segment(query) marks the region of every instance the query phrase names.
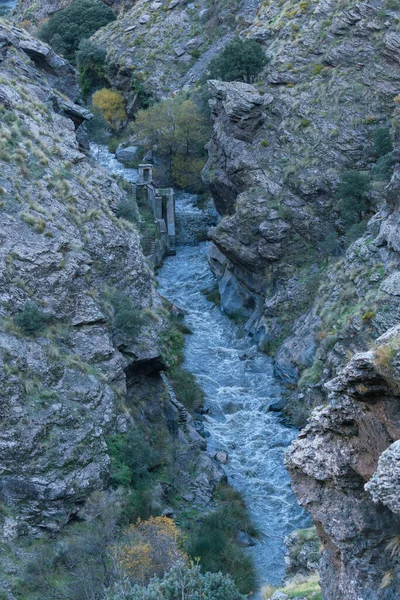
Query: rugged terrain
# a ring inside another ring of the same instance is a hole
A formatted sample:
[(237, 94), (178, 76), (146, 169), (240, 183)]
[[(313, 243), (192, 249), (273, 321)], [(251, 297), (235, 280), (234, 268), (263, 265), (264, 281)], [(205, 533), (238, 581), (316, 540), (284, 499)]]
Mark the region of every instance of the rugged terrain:
[[(0, 230), (0, 326), (1, 464), (0, 487), (3, 539), (58, 530), (74, 516), (92, 492), (108, 487), (110, 464), (106, 436), (135, 429), (164, 441), (165, 450), (175, 460), (176, 486), (182, 486), (204, 507), (220, 474), (204, 450), (205, 443), (192, 426), (188, 415), (159, 376), (165, 366), (159, 341), (167, 328), (167, 312), (155, 288), (153, 272), (143, 255), (136, 226), (116, 216), (118, 205), (129, 200), (114, 178), (91, 161), (81, 149), (86, 139), (79, 126), (92, 115), (80, 105), (74, 70), (47, 47), (11, 25), (0, 22), (1, 55), (0, 106), (1, 113), (0, 154)], [(127, 304), (130, 318), (138, 318), (138, 332), (127, 331), (116, 321), (117, 301)], [(158, 511), (169, 502), (160, 488)], [(193, 476), (200, 468), (200, 480)]]
[[(392, 3), (327, 2), (265, 3), (249, 32), (263, 43), (270, 58), (267, 77), (255, 87), (239, 83), (209, 82), (214, 129), (204, 176), (224, 217), (211, 234), (214, 244), (209, 261), (218, 278), (222, 305), (228, 313), (245, 317), (247, 329), (260, 346), (275, 356), (276, 374), (288, 385), (288, 414), (302, 423), (313, 405), (320, 405), (288, 455), (288, 465), (299, 500), (311, 513), (323, 544), (322, 573), (324, 599), (390, 599), (398, 596), (396, 568), (399, 525), (395, 502), (399, 478), (397, 453), (398, 427), (398, 374), (395, 368), (398, 350), (396, 326), (399, 318), (398, 165), (389, 184), (375, 179), (370, 193), (378, 208), (361, 236), (344, 251), (344, 230), (337, 209), (338, 199), (335, 192), (343, 171), (350, 168), (369, 173), (377, 159), (372, 143), (374, 128), (390, 125), (395, 148), (394, 157), (398, 161), (398, 113), (396, 97), (400, 89), (399, 12)], [(337, 376), (327, 387), (334, 391), (329, 406), (324, 383)], [(352, 354), (360, 350), (346, 368), (339, 376)], [(380, 335), (376, 350), (369, 350)]]
[[(13, 12), (14, 19), (18, 22), (29, 28), (39, 26), (56, 12), (68, 6), (71, 2), (71, 0), (54, 0), (35, 2), (32, 3), (30, 0), (18, 0), (15, 8)], [(101, 0), (108, 6), (110, 6), (117, 14), (132, 7), (136, 0)]]
[[(289, 417), (302, 425), (313, 407), (320, 405), (288, 454), (288, 465), (300, 503), (311, 512), (323, 545), (321, 573), (325, 600), (393, 600), (398, 597), (399, 474), (399, 376), (398, 370), (400, 290), (399, 258), (400, 180), (399, 96), (400, 88), (400, 7), (396, 1), (268, 0), (262, 3), (230, 3), (139, 0), (129, 11), (92, 38), (107, 50), (107, 77), (124, 95), (131, 115), (136, 111), (138, 88), (159, 99), (198, 84), (211, 57), (236, 34), (253, 37), (264, 46), (270, 62), (256, 85), (211, 81), (208, 85), (214, 130), (204, 177), (223, 219), (210, 233), (213, 243), (209, 262), (218, 279), (222, 307), (228, 314), (245, 319), (247, 329), (261, 349), (275, 356), (276, 375), (286, 384)], [(9, 459), (22, 419), (34, 435), (35, 413), (25, 399), (38, 394), (34, 386), (39, 374), (45, 392), (54, 373), (46, 361), (47, 344), (61, 352), (56, 383), (69, 396), (64, 356), (72, 354), (107, 375), (112, 370), (118, 386), (123, 388), (140, 361), (161, 368), (156, 329), (164, 327), (159, 304), (139, 249), (137, 235), (111, 214), (122, 193), (111, 178), (89, 164), (77, 146), (71, 118), (77, 126), (87, 115), (53, 91), (57, 69), (65, 70), (58, 87), (72, 72), (51, 53), (38, 52), (32, 39), (15, 30), (7, 33), (2, 52), (15, 70), (15, 59), (25, 87), (20, 91), (11, 73), (6, 79), (5, 106), (22, 121), (6, 126), (32, 129), (39, 166), (33, 165), (34, 178), (48, 177), (49, 184), (33, 187), (23, 172), (26, 160), (19, 158), (15, 206), (1, 232), (7, 231), (3, 275), (25, 284), (15, 284), (4, 308), (4, 337), (8, 353), (26, 357), (14, 375), (17, 414), (8, 413)], [(344, 171), (351, 169), (371, 174), (379, 158), (373, 141), (376, 130), (390, 127), (394, 147), (392, 179), (373, 176), (369, 198), (375, 205), (374, 214), (351, 244), (338, 210), (337, 187)], [(100, 415), (100, 434), (86, 446), (96, 448), (97, 470), (92, 479), (79, 476), (76, 491), (69, 479), (57, 507), (59, 521), (51, 511), (46, 521), (53, 528), (71, 514), (86, 491), (100, 486), (108, 465), (102, 431), (123, 431), (130, 413), (114, 411), (113, 388), (95, 373), (84, 372), (82, 386), (99, 385), (97, 404), (86, 418), (84, 436)], [(141, 332), (140, 348), (121, 350), (110, 331), (106, 307), (97, 299), (103, 286), (119, 286), (136, 299), (138, 307), (158, 314)], [(72, 346), (67, 349), (56, 333), (26, 342), (14, 328), (12, 316), (29, 299), (44, 300), (44, 308), (57, 323), (72, 320)], [(23, 481), (38, 494), (38, 503), (28, 504), (21, 498), (30, 528), (36, 526), (43, 497), (36, 490), (44, 480), (51, 497), (54, 470), (46, 481), (40, 460), (20, 455), (28, 473)], [(92, 358), (80, 346), (97, 331), (109, 341), (110, 355)], [(82, 320), (68, 273), (74, 274), (96, 317), (95, 322)], [(75, 176), (52, 186), (52, 169), (65, 169), (55, 151), (48, 157), (36, 137), (49, 149), (56, 145)], [(13, 245), (17, 226), (38, 250), (34, 261)], [(38, 96), (31, 113), (46, 105), (52, 120), (39, 125), (21, 105)], [(127, 265), (127, 273), (112, 280), (115, 238), (123, 240), (117, 261)], [(60, 202), (57, 186), (69, 184), (78, 200)], [(44, 290), (38, 289), (37, 268), (49, 278)], [(49, 430), (59, 405), (54, 399), (49, 404)], [(56, 142), (41, 130), (55, 134), (63, 127), (63, 141)], [(5, 480), (11, 497), (16, 475)], [(105, 269), (103, 248), (111, 246)], [(84, 473), (84, 464), (77, 463), (74, 472)], [(58, 477), (63, 467), (50, 462)], [(65, 238), (79, 240), (65, 249)], [(11, 147), (16, 158), (25, 148)], [(22, 392), (22, 371), (29, 390)], [(4, 180), (4, 208), (9, 186)], [(11, 532), (17, 527), (12, 519), (7, 526)], [(26, 99), (25, 82), (33, 89)], [(5, 158), (4, 177), (11, 167)], [(21, 447), (29, 452), (28, 436)], [(83, 223), (82, 213), (93, 216)], [(72, 446), (77, 438), (72, 425)], [(134, 283), (128, 272), (137, 273)], [(60, 268), (53, 258), (60, 255)]]

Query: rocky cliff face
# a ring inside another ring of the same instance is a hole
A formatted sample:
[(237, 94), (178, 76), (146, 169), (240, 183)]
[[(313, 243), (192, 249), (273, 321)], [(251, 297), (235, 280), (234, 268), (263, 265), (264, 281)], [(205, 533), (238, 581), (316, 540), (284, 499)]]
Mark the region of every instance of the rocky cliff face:
[[(105, 436), (138, 428), (142, 431), (158, 429), (178, 447), (177, 482), (188, 486), (197, 502), (208, 503), (214, 483), (221, 476), (205, 452), (205, 441), (195, 432), (185, 411), (170, 394), (158, 372), (164, 368), (159, 341), (160, 333), (166, 328), (165, 311), (154, 286), (154, 275), (142, 253), (139, 237), (134, 225), (116, 217), (117, 205), (128, 198), (117, 182), (83, 153), (76, 134), (90, 114), (78, 104), (74, 70), (44, 45), (4, 21), (0, 25), (0, 114), (0, 348), (1, 446), (0, 496), (2, 504), (1, 524), (4, 540), (23, 534), (38, 535), (45, 530), (57, 531), (74, 516), (91, 492), (107, 487), (110, 465)], [(129, 303), (130, 319), (138, 315), (140, 327), (133, 336), (115, 323), (115, 294)], [(189, 477), (186, 469), (203, 471), (201, 481)]]
[[(375, 178), (370, 194), (377, 207), (365, 230), (346, 250), (343, 243), (344, 229), (337, 207), (336, 187), (344, 170), (352, 169), (369, 173), (377, 159), (372, 144), (375, 129), (391, 125), (395, 163), (398, 159), (398, 113), (396, 97), (400, 86), (400, 57), (397, 53), (399, 9), (393, 4), (378, 2), (323, 2), (302, 4), (265, 2), (248, 33), (263, 43), (270, 58), (266, 78), (255, 87), (237, 83), (209, 82), (214, 133), (208, 147), (210, 157), (204, 173), (223, 218), (212, 232), (211, 265), (218, 278), (222, 305), (229, 314), (246, 316), (246, 327), (261, 347), (275, 355), (276, 373), (287, 385), (290, 417), (302, 422), (312, 406), (320, 405), (288, 455), (288, 465), (299, 500), (311, 513), (324, 546), (322, 561), (322, 580), (325, 600), (386, 600), (398, 597), (398, 509), (396, 499), (398, 488), (398, 374), (396, 370), (399, 311), (399, 246), (398, 242), (399, 196), (398, 165), (389, 183)], [(331, 378), (329, 406), (325, 385)]]
[[(397, 12), (370, 3), (344, 3), (318, 2), (290, 11), (272, 2), (262, 8), (250, 32), (263, 42), (271, 59), (266, 80), (258, 89), (243, 84), (211, 82), (214, 134), (209, 146), (209, 159), (204, 174), (224, 218), (211, 235), (216, 247), (212, 252), (211, 262), (219, 278), (223, 305), (228, 312), (240, 312), (250, 318), (247, 327), (265, 348), (277, 354), (277, 371), (283, 380), (293, 384), (305, 369), (314, 368), (310, 376), (315, 384), (316, 352), (321, 344), (330, 351), (335, 345), (338, 356), (331, 361), (344, 364), (343, 336), (351, 345), (355, 327), (362, 345), (365, 338), (375, 338), (396, 322), (386, 306), (396, 300), (379, 285), (391, 273), (393, 265), (382, 237), (371, 245), (388, 213), (386, 208), (370, 223), (367, 237), (347, 252), (344, 265), (333, 266), (332, 254), (339, 257), (343, 228), (336, 208), (335, 191), (342, 172), (347, 169), (369, 170), (375, 161), (372, 140), (374, 129), (388, 123), (395, 106), (393, 102), (400, 83), (400, 59), (395, 50)], [(384, 204), (384, 182), (375, 181), (371, 195), (380, 207)], [(371, 320), (361, 318), (368, 312), (375, 315)], [(381, 302), (376, 302), (378, 289), (383, 293)], [(348, 315), (340, 311), (346, 304)]]
[(398, 580), (399, 570), (398, 533), (400, 529), (400, 518), (398, 501), (400, 470), (398, 450), (400, 434), (400, 419), (398, 387), (399, 326), (378, 339), (374, 349), (354, 356), (340, 376), (327, 384), (330, 395), (330, 405), (315, 410), (309, 422), (289, 451), (287, 461), (294, 488), (302, 505), (310, 511), (323, 544), (321, 575), (324, 598), (332, 598), (388, 600), (399, 596)]
[(137, 108), (136, 90), (139, 85), (149, 94), (157, 98), (163, 98), (181, 89), (194, 85), (206, 71), (210, 60), (232, 39), (233, 33), (250, 24), (252, 15), (259, 2), (252, 0), (202, 0), (196, 3), (189, 3), (185, 0), (163, 0), (152, 2), (145, 0), (139, 0), (132, 9), (128, 11), (114, 23), (97, 32), (91, 39), (107, 49), (107, 76), (115, 87), (123, 92), (127, 100), (128, 113), (132, 116)]

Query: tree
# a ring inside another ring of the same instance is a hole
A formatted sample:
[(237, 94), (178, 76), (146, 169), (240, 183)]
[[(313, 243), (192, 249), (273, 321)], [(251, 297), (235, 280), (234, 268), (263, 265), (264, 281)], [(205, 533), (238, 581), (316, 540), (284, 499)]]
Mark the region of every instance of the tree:
[(379, 127), (374, 131), (373, 136), (373, 140), (375, 151), (378, 157), (382, 157), (393, 151), (393, 145), (389, 127)]
[(94, 106), (98, 108), (109, 125), (112, 130), (117, 129), (127, 117), (124, 100), (121, 94), (114, 90), (104, 88), (93, 93), (92, 101)]
[(105, 87), (107, 84), (105, 77), (104, 65), (106, 56), (105, 50), (96, 44), (87, 39), (81, 39), (76, 55), (76, 61), (79, 71), (79, 76), (80, 84), (83, 95), (85, 99), (91, 91), (100, 88)]
[(56, 51), (62, 53), (70, 62), (75, 62), (75, 54), (78, 49), (80, 41), (91, 36), (100, 28), (108, 24), (116, 18), (112, 10), (103, 3), (95, 0), (73, 0), (68, 7), (55, 13), (46, 24), (43, 25), (39, 31), (39, 38), (53, 46)]
[(166, 517), (152, 517), (145, 521), (138, 519), (135, 525), (131, 525), (123, 534), (120, 542), (112, 547), (112, 553), (117, 569), (132, 583), (147, 584), (153, 575), (162, 576), (179, 560), (186, 561), (186, 556), (180, 548), (180, 533), (174, 521)]
[[(200, 112), (195, 103), (182, 96), (177, 96), (174, 98), (165, 100), (153, 105), (147, 109), (138, 111), (134, 125), (134, 132), (142, 144), (149, 148), (156, 146), (158, 155), (167, 161), (169, 172), (177, 184), (184, 188), (188, 184), (199, 185), (199, 174), (205, 162), (204, 158), (205, 154), (204, 146), (209, 134), (207, 120)], [(195, 168), (198, 175), (192, 173)]]
[(339, 207), (339, 212), (347, 228), (361, 221), (366, 213), (371, 209), (371, 204), (368, 195), (370, 185), (370, 181), (368, 175), (354, 170), (350, 170), (343, 173), (337, 192), (337, 195), (340, 200)]
[(152, 579), (147, 587), (137, 586), (131, 587), (125, 584), (115, 586), (106, 596), (105, 600), (245, 600), (245, 596), (241, 595), (230, 577), (219, 573), (202, 573), (198, 565), (189, 567), (182, 561), (180, 561), (167, 572), (162, 579), (156, 577)]
[(210, 62), (209, 71), (211, 79), (220, 79), (224, 81), (240, 81), (253, 84), (257, 76), (267, 64), (267, 58), (260, 44), (254, 40), (246, 40), (236, 39), (226, 46), (219, 56), (216, 57)]

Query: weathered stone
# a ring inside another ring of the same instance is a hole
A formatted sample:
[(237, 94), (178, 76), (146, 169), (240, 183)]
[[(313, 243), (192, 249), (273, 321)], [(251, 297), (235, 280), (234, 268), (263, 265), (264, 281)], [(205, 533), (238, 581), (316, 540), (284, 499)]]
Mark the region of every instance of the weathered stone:
[(144, 13), (146, 14), (143, 14), (139, 17), (138, 22), (143, 25), (148, 23), (151, 19), (151, 15)]
[(137, 146), (131, 146), (124, 148), (118, 147), (116, 151), (116, 155), (117, 159), (121, 162), (131, 162), (135, 159), (138, 148)]
[(388, 449), (383, 452), (379, 459), (377, 469), (370, 481), (366, 484), (365, 488), (371, 495), (375, 502), (381, 502), (388, 507), (395, 513), (400, 513), (400, 440), (391, 445)]
[(180, 46), (178, 46), (174, 48), (174, 53), (175, 51), (176, 56), (180, 57), (184, 55), (186, 51), (184, 47)]
[(228, 453), (224, 451), (218, 451), (215, 455), (214, 457), (219, 463), (224, 464), (224, 465), (228, 463), (229, 457), (228, 458)]

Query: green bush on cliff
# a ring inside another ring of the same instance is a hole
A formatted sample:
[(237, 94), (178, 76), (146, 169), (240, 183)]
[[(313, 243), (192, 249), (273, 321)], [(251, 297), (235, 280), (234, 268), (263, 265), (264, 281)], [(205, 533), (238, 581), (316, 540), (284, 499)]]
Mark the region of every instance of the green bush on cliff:
[(146, 320), (142, 312), (137, 308), (134, 305), (128, 296), (122, 292), (116, 290), (111, 296), (111, 303), (114, 309), (114, 314), (113, 325), (116, 331), (123, 334), (132, 339), (132, 338), (136, 337)]
[(36, 303), (32, 302), (27, 302), (21, 311), (14, 316), (14, 322), (24, 334), (32, 336), (41, 332), (50, 322), (50, 316), (44, 313)]
[(390, 133), (389, 127), (379, 127), (374, 131), (373, 136), (374, 149), (379, 158), (393, 151), (393, 145)]
[(87, 39), (81, 39), (76, 55), (76, 61), (79, 71), (79, 79), (83, 97), (86, 99), (90, 92), (107, 86), (107, 82), (105, 78), (104, 63), (105, 63), (106, 53), (101, 47)]
[(370, 187), (370, 181), (368, 175), (354, 170), (350, 170), (343, 173), (337, 192), (339, 200), (339, 212), (347, 229), (348, 228), (360, 222), (372, 207), (368, 195)]
[(210, 62), (209, 71), (210, 79), (219, 79), (225, 81), (240, 81), (253, 84), (257, 76), (267, 64), (267, 59), (264, 51), (260, 44), (254, 40), (249, 39), (247, 40), (236, 39), (226, 46), (222, 52)]
[(115, 20), (115, 16), (112, 10), (103, 3), (93, 0), (74, 0), (68, 7), (53, 14), (47, 23), (43, 25), (39, 31), (39, 37), (44, 41), (50, 44), (54, 48), (56, 52), (63, 54), (70, 62), (75, 62), (75, 54), (82, 39), (87, 39), (92, 35), (100, 28)]

